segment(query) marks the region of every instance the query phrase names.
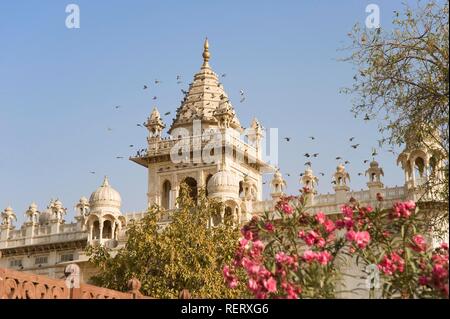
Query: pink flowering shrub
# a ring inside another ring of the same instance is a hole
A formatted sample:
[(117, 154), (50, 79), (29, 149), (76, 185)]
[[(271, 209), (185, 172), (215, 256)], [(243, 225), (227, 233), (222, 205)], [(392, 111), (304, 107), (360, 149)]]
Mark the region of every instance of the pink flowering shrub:
[(427, 229), (425, 221), (426, 214), (420, 215), (415, 203), (411, 201), (395, 203), (391, 209), (382, 209), (383, 198), (379, 195), (377, 208), (363, 207), (354, 202), (342, 207), (343, 219), (337, 222), (339, 228), (347, 230), (346, 237), (353, 245), (349, 251), (357, 256), (363, 265), (374, 264), (378, 266), (382, 285), (382, 296), (386, 298), (400, 297), (405, 298), (448, 298), (448, 247), (445, 243), (439, 249), (432, 249), (430, 238), (426, 239), (425, 234), (430, 234), (431, 230)]
[(405, 298), (448, 298), (448, 247), (445, 243), (438, 249), (432, 250), (424, 235), (427, 230), (423, 228), (414, 202), (397, 203), (390, 209), (382, 209), (383, 196), (377, 196), (378, 202), (376, 209), (359, 205), (355, 200), (351, 199), (349, 204), (341, 207), (341, 215), (328, 216), (321, 212), (310, 214), (305, 211), (304, 193), (298, 197), (283, 197), (276, 206), (274, 214), (266, 213), (262, 216), (254, 218), (241, 229), (242, 237), (237, 247), (233, 263), (224, 267), (224, 277), (230, 288), (236, 287), (239, 283), (237, 273), (243, 271), (248, 291), (256, 298), (335, 298), (337, 291), (337, 285), (340, 275), (339, 260), (350, 257), (357, 261), (359, 266), (377, 265), (380, 274), (382, 295), (386, 298), (400, 297)]
[[(339, 251), (345, 246), (346, 240), (342, 238), (337, 238), (335, 233), (337, 229), (335, 223), (324, 214), (310, 215), (303, 212), (296, 203), (299, 199), (292, 197), (281, 198), (276, 208), (278, 217), (267, 213), (259, 218), (254, 217), (250, 223), (243, 227), (242, 232), (243, 237), (239, 243), (232, 265), (226, 266), (225, 270), (233, 269), (234, 274), (239, 269), (244, 269), (247, 276), (247, 288), (255, 298), (287, 298), (291, 299), (304, 298), (333, 298), (337, 276), (336, 268), (334, 264)], [(235, 284), (236, 276), (224, 276), (230, 287)]]

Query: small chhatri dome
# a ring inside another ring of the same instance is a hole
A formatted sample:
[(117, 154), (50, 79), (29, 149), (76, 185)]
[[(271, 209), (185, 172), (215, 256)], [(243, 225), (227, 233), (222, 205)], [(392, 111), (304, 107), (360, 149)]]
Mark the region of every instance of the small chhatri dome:
[(79, 203), (84, 204), (88, 204), (88, 199), (87, 198), (83, 196), (83, 197), (80, 198)]
[(115, 210), (119, 210), (121, 205), (121, 197), (119, 193), (115, 189), (110, 186), (107, 176), (105, 176), (104, 180), (101, 186), (97, 190), (92, 193), (90, 197), (89, 202), (91, 209), (98, 207), (110, 208)]
[(377, 161), (373, 160), (370, 164), (371, 169), (372, 168), (375, 168), (379, 166), (379, 163)]
[(280, 189), (275, 191), (276, 192), (278, 192), (282, 190), (286, 185), (286, 183), (279, 169), (277, 169), (273, 176), (272, 180), (271, 181), (271, 186), (275, 189)]
[(238, 196), (239, 190), (239, 182), (238, 177), (234, 173), (227, 171), (222, 170), (214, 174), (210, 179), (207, 184), (208, 192), (212, 196), (220, 194), (224, 195), (233, 196)]
[(44, 210), (44, 211), (40, 213), (39, 218), (38, 220), (40, 225), (44, 225), (48, 224), (53, 214), (50, 208), (48, 206), (48, 208)]
[(339, 164), (336, 169), (337, 172), (344, 172), (345, 170), (345, 166), (343, 164)]

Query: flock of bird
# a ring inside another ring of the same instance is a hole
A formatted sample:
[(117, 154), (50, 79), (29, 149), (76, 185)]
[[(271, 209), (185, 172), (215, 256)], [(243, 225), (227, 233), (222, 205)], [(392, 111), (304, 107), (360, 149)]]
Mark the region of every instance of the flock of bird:
[[(311, 153), (307, 152), (302, 155), (308, 160), (303, 164), (311, 169), (312, 166), (312, 158), (319, 158), (319, 153)], [(362, 144), (358, 143), (354, 143), (355, 137), (350, 137), (348, 140), (350, 148), (357, 149)], [(341, 156), (336, 156), (334, 160), (339, 161), (345, 165), (350, 164), (350, 161), (345, 159)], [(373, 160), (378, 154), (378, 151), (374, 148), (372, 148), (371, 156)], [(287, 142), (292, 142), (292, 137), (282, 137)], [(396, 153), (392, 148), (387, 151), (395, 155)], [(313, 136), (309, 136), (308, 138), (313, 141), (317, 139)], [(366, 164), (370, 161), (368, 159), (364, 159), (362, 163)], [(362, 176), (365, 174), (361, 172), (357, 173), (358, 176)], [(324, 172), (317, 173), (322, 176), (326, 176)], [(304, 172), (299, 174), (300, 177), (304, 176)], [(288, 176), (291, 176), (290, 172), (285, 174)], [(331, 181), (332, 184), (336, 183), (335, 181)], [(381, 145), (384, 141), (379, 141)]]
[[(307, 152), (302, 155), (308, 160), (303, 164), (308, 167), (312, 167), (312, 159), (319, 157), (319, 153), (309, 153)], [(356, 150), (360, 145), (360, 143), (354, 143), (355, 137), (350, 137), (348, 140), (350, 144), (348, 146)], [(334, 160), (339, 161), (345, 165), (349, 165), (351, 161), (343, 159), (341, 156), (336, 156)], [(245, 93), (243, 89), (239, 90), (240, 98), (240, 103), (245, 102), (246, 98)], [(144, 156), (146, 152), (146, 149), (140, 149), (136, 151), (136, 157)], [(176, 75), (176, 84), (179, 85), (183, 83), (181, 75)], [(373, 159), (378, 154), (376, 149), (373, 149), (371, 155)], [(147, 123), (143, 123), (137, 123), (136, 126), (138, 127), (145, 128)], [(158, 79), (153, 80), (154, 85), (158, 85), (162, 83), (162, 81)], [(150, 87), (150, 84), (143, 84), (143, 90), (147, 91)], [(293, 137), (284, 137), (283, 139), (287, 142), (291, 142)], [(122, 109), (122, 105), (118, 105), (114, 106), (115, 111)], [(315, 141), (317, 137), (311, 136), (307, 136), (311, 141)], [(371, 119), (367, 113), (364, 118), (365, 122)], [(181, 92), (186, 96), (188, 93), (188, 91), (181, 89)], [(224, 73), (219, 76), (224, 79), (228, 74)], [(172, 115), (170, 111), (164, 113), (164, 116)], [(392, 149), (387, 150), (395, 155), (397, 153)], [(115, 159), (124, 159), (124, 156), (116, 156)], [(325, 176), (325, 172), (318, 172), (318, 175)], [(159, 98), (157, 96), (153, 96), (152, 100), (156, 100)], [(366, 159), (362, 162), (366, 164), (370, 161)], [(364, 175), (365, 174), (359, 171), (358, 176)], [(385, 142), (385, 140), (379, 141), (380, 145)], [(107, 130), (112, 132), (112, 128), (108, 127)], [(130, 144), (129, 147), (134, 149), (134, 145)], [(91, 171), (90, 174), (96, 174), (96, 171)], [(286, 173), (287, 177), (292, 175), (290, 173)], [(302, 177), (305, 173), (300, 173), (299, 176)], [(334, 181), (330, 182), (334, 184)], [(266, 182), (262, 183), (265, 184)]]
[[(246, 99), (245, 93), (243, 89), (240, 89), (239, 93), (240, 95), (240, 103), (243, 103)], [(147, 149), (140, 149), (136, 151), (136, 157), (144, 156)], [(176, 75), (176, 84), (179, 85), (183, 83), (182, 76), (180, 75)], [(142, 90), (146, 91), (150, 89), (151, 84), (143, 84)], [(156, 78), (153, 82), (154, 85), (158, 85), (164, 82)], [(146, 128), (146, 122), (142, 123), (137, 123), (136, 125), (137, 127)], [(121, 105), (116, 105), (112, 108), (117, 111), (124, 107)], [(181, 88), (181, 92), (186, 96), (189, 92)], [(172, 114), (172, 112), (168, 111), (164, 113), (164, 116), (168, 116)], [(125, 156), (116, 156), (115, 159), (125, 159)], [(107, 132), (112, 132), (113, 128), (107, 126)], [(221, 78), (225, 78), (227, 75), (225, 72), (220, 75)], [(158, 96), (155, 95), (151, 98), (154, 100), (158, 100)], [(90, 171), (89, 174), (96, 174), (96, 171)], [(134, 145), (129, 145), (130, 149), (134, 147)], [(219, 87), (222, 84), (218, 83)]]

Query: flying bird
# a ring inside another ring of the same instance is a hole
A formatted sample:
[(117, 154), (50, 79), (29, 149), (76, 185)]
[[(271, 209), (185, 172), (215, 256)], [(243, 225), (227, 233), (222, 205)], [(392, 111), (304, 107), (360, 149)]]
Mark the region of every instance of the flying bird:
[(322, 172), (318, 173), (322, 176), (326, 175)]
[(157, 79), (153, 82), (156, 84), (162, 83), (161, 82), (161, 81)]
[(347, 160), (343, 163), (345, 164), (349, 164), (351, 163)]
[(165, 117), (166, 116), (171, 114), (170, 110), (169, 112), (164, 113)]
[(145, 85), (143, 87), (144, 90), (148, 89), (148, 87), (149, 86)]
[(369, 160), (365, 160), (362, 162), (366, 163), (370, 161)]
[(312, 166), (312, 163), (309, 161), (304, 164), (306, 166), (307, 165), (308, 166)]
[(96, 172), (94, 171), (92, 171), (88, 173), (92, 174), (96, 174)]
[(292, 139), (289, 137), (284, 137), (284, 139), (288, 142)]
[(334, 158), (337, 160), (341, 160), (342, 158), (338, 156), (339, 157)]
[(312, 140), (315, 140), (315, 137), (313, 136), (308, 137)]
[(362, 173), (358, 173), (358, 176), (362, 176), (364, 174)]
[(304, 156), (308, 158), (310, 157), (310, 154), (309, 153), (305, 153)]
[(134, 145), (129, 145), (129, 147), (134, 147)]
[(389, 149), (388, 152), (393, 153), (391, 154), (396, 155), (397, 154), (394, 149)]
[(247, 98), (243, 97), (240, 99), (240, 103), (243, 103), (246, 99)]
[(369, 121), (370, 119), (369, 115), (367, 113), (364, 118), (365, 121)]
[(313, 157), (318, 157), (319, 153), (315, 153), (314, 152)]
[(153, 100), (156, 100), (157, 98), (157, 96), (155, 96), (154, 95)]
[(225, 73), (221, 75), (222, 78), (226, 77), (226, 74)]
[(349, 138), (349, 140), (350, 142), (354, 140), (355, 138), (356, 137), (353, 137)]
[(116, 108), (114, 109), (117, 109), (122, 108), (120, 107), (122, 106), (118, 105), (114, 107)]
[(117, 156), (116, 159), (123, 159), (123, 157), (119, 156)]
[(350, 146), (353, 148), (355, 149), (361, 144), (355, 144)]

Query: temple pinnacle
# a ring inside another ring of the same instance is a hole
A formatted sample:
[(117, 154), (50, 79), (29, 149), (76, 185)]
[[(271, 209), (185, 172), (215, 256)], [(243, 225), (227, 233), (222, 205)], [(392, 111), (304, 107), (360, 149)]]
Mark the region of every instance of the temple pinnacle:
[(207, 36), (204, 43), (204, 50), (202, 55), (204, 60), (204, 66), (208, 65), (208, 62), (210, 58), (209, 48), (209, 44)]

